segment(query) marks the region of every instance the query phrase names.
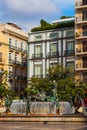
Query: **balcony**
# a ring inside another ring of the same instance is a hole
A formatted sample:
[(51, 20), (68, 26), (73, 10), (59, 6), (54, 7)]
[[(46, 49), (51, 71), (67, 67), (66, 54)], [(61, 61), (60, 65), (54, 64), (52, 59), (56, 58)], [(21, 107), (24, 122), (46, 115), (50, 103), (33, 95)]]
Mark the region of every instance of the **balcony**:
[(59, 52), (58, 51), (56, 52), (49, 52), (47, 56), (49, 58), (54, 58), (59, 57)]
[(37, 75), (32, 75), (32, 77), (39, 78), (43, 78), (43, 75), (39, 75), (41, 74)]
[(16, 61), (12, 59), (9, 59), (9, 63), (19, 65), (23, 66), (27, 66), (27, 63), (25, 62)]
[(75, 5), (77, 7), (84, 5), (83, 4), (81, 0), (80, 0), (76, 2)]
[(27, 50), (23, 49), (21, 49), (21, 52), (26, 53), (27, 53)]
[(76, 8), (75, 6), (76, 9), (86, 8), (87, 6), (87, 0), (80, 0), (76, 2), (75, 4)]
[(0, 64), (4, 64), (5, 62), (5, 60), (1, 58), (0, 59)]
[(17, 80), (25, 80), (26, 81), (27, 80), (27, 76), (15, 75), (14, 74), (14, 79)]
[(68, 51), (64, 51), (64, 56), (74, 56), (75, 54), (75, 50), (66, 50)]
[(76, 55), (87, 55), (87, 48), (83, 46), (82, 50), (81, 48), (76, 48)]
[(23, 53), (27, 53), (27, 50), (19, 48), (20, 47), (14, 47), (16, 46), (9, 45), (9, 49), (14, 50), (19, 52), (19, 51)]
[(81, 18), (83, 17), (76, 17), (76, 24), (83, 24), (87, 23), (87, 17)]
[(76, 32), (76, 36), (75, 34), (77, 40), (82, 40), (87, 39), (87, 32), (85, 31), (83, 32)]
[(76, 71), (87, 71), (87, 62), (86, 64), (78, 63), (80, 64), (76, 64)]
[(43, 58), (43, 53), (39, 53), (35, 54), (32, 54), (32, 59), (39, 59)]

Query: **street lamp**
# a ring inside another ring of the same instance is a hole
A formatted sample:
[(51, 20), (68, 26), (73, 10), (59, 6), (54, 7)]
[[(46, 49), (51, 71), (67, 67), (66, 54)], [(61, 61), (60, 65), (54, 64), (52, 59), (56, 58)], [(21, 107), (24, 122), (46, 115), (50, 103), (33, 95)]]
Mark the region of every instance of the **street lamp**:
[(13, 73), (11, 71), (9, 74), (9, 81), (10, 85), (11, 97), (11, 102), (12, 100), (12, 94), (13, 88), (12, 87), (13, 77)]
[(56, 108), (58, 111), (59, 103), (57, 91), (57, 84), (55, 80), (53, 82), (54, 89), (53, 90), (53, 95), (55, 99), (56, 107)]

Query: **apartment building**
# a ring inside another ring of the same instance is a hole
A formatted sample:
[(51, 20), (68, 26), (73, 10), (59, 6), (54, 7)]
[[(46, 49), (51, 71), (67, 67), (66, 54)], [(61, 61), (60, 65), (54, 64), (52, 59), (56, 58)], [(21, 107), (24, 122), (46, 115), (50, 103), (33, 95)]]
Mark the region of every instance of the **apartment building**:
[(76, 57), (75, 60), (75, 78), (79, 81), (86, 81), (87, 83), (87, 0), (75, 0), (75, 40), (76, 38), (75, 49), (76, 52), (75, 57)]
[(3, 69), (6, 70), (8, 70), (8, 54), (7, 56), (9, 48), (8, 45), (8, 41), (7, 43), (8, 39), (7, 36), (5, 36), (1, 31), (0, 34), (0, 73), (2, 73)]
[[(16, 24), (12, 23), (8, 23), (4, 24), (0, 24), (0, 33), (4, 35), (5, 38), (6, 36), (6, 45), (4, 43), (3, 46), (2, 51), (3, 55), (2, 53), (3, 57), (5, 54), (5, 58), (4, 56), (7, 66), (8, 67), (3, 69), (6, 69), (8, 71), (9, 75), (9, 81), (8, 79), (9, 87), (10, 89), (15, 91), (18, 95), (21, 95), (21, 92), (25, 89), (23, 88), (27, 87), (27, 46), (28, 38), (28, 34), (25, 32), (19, 27)], [(7, 48), (8, 49), (5, 49), (5, 45)]]
[[(74, 32), (74, 26), (70, 26), (72, 27), (67, 27), (55, 29), (41, 31), (31, 32), (28, 35), (29, 40), (28, 45), (28, 77), (28, 81), (32, 76), (37, 77), (45, 77), (47, 75), (47, 71), (50, 66), (53, 66), (58, 64), (62, 64), (66, 67), (73, 67), (74, 69), (75, 55)], [(67, 22), (67, 19), (63, 20), (60, 20), (60, 24), (61, 23)], [(75, 22), (74, 21), (74, 17), (72, 20), (70, 19), (68, 19), (68, 21), (69, 23), (69, 20)], [(58, 21), (53, 21), (53, 24), (59, 21), (57, 20)]]

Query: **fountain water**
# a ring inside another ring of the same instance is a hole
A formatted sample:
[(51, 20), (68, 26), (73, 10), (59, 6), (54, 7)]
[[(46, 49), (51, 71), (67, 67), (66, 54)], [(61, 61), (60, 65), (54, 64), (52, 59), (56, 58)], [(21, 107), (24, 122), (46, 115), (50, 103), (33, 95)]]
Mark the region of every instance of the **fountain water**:
[(32, 114), (55, 114), (56, 112), (56, 104), (52, 102), (33, 102), (31, 103), (30, 112)]
[(24, 100), (13, 100), (13, 102), (10, 107), (10, 110), (12, 114), (26, 114), (27, 106), (26, 104), (28, 103), (24, 102), (22, 101)]
[[(56, 113), (56, 104), (53, 102), (30, 102), (30, 114), (52, 114)], [(13, 101), (13, 102), (10, 107), (10, 111), (14, 114), (26, 114), (27, 110), (27, 102), (23, 102), (22, 100), (17, 100)]]

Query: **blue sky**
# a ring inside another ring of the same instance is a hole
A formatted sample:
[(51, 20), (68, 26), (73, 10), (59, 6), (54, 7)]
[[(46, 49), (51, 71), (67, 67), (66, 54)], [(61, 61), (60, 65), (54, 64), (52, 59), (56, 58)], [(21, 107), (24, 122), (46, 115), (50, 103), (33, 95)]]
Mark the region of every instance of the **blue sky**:
[(0, 23), (12, 22), (17, 24), (25, 30), (29, 31), (32, 27), (39, 26), (41, 18), (42, 19), (43, 19), (50, 23), (51, 23), (52, 20), (58, 19), (62, 16), (64, 15), (69, 16), (74, 16), (74, 0), (0, 0)]

